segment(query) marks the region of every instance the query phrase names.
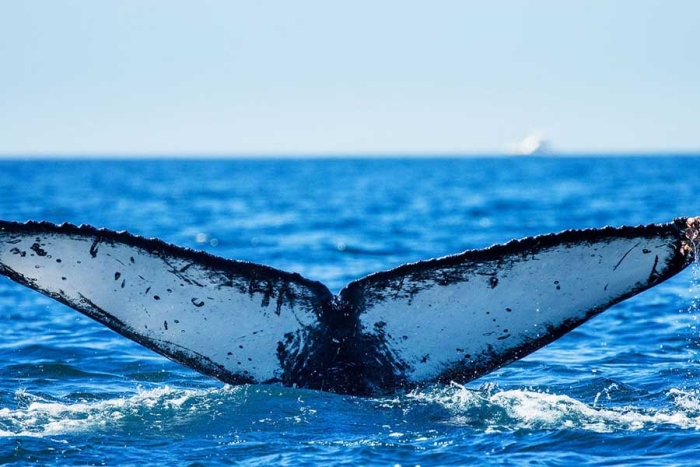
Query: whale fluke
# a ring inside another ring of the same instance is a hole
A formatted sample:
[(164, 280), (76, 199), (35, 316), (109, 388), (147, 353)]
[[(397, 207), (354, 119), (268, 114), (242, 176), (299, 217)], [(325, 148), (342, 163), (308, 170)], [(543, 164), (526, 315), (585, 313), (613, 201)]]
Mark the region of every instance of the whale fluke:
[(404, 265), (351, 282), (335, 296), (321, 283), (267, 266), (224, 258), (131, 234), (92, 227), (29, 221), (25, 223), (0, 221), (0, 274), (68, 305), (121, 334), (177, 362), (229, 384), (272, 383), (356, 395), (383, 394), (436, 382), (467, 382), (525, 356), (551, 342), (615, 304), (660, 283), (684, 269), (693, 260), (693, 244), (700, 230), (700, 218), (679, 218), (669, 223), (630, 227), (573, 230), (522, 239), (482, 249)]

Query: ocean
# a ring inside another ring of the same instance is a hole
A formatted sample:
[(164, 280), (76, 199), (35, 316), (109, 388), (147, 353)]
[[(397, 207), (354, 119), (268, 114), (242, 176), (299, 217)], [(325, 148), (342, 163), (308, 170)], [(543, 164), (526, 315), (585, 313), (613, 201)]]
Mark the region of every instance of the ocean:
[[(567, 466), (576, 465), (696, 465), (700, 457), (699, 268), (692, 266), (670, 280), (612, 308), (552, 344), (519, 361), (465, 385), (438, 385), (384, 397), (356, 397), (270, 385), (228, 386), (165, 359), (60, 304), (0, 276), (0, 465), (171, 465), (194, 466), (331, 465), (438, 466), (457, 465)], [(323, 282), (335, 293), (351, 280), (405, 263), (502, 243), (512, 239), (568, 229), (667, 222), (678, 216), (700, 215), (697, 186), (700, 156), (651, 155), (640, 157), (583, 157), (195, 159), (91, 160), (80, 159), (0, 160), (0, 219), (66, 222), (122, 230), (227, 257), (261, 263)]]

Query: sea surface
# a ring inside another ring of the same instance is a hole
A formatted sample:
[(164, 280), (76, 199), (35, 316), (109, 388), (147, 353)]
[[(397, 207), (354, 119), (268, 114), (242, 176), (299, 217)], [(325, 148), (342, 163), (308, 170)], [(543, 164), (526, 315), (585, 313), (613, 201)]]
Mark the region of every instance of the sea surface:
[[(178, 466), (357, 465), (411, 466), (456, 465), (564, 466), (579, 465), (696, 465), (700, 458), (699, 273), (694, 266), (666, 282), (616, 306), (552, 344), (519, 361), (464, 386), (439, 385), (386, 397), (363, 398), (272, 386), (228, 386), (165, 359), (52, 300), (0, 277), (0, 465), (174, 465)], [(402, 264), (529, 236), (568, 229), (666, 222), (678, 216), (700, 215), (700, 157), (651, 155), (643, 157), (542, 157), (241, 160), (0, 160), (0, 218), (7, 220), (48, 220), (123, 230), (228, 257), (266, 264), (324, 282), (334, 293), (354, 278)], [(469, 337), (469, 324), (455, 323)]]

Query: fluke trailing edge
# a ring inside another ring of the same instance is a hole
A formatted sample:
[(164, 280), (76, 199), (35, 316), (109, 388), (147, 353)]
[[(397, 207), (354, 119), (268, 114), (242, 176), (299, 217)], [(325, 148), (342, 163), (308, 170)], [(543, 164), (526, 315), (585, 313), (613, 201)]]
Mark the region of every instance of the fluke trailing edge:
[(266, 266), (227, 259), (122, 232), (65, 224), (0, 222), (0, 273), (78, 310), (123, 335), (175, 361), (230, 384), (271, 383), (359, 395), (381, 394), (435, 382), (467, 382), (523, 357), (553, 341), (609, 307), (663, 281), (684, 269), (692, 260), (700, 218), (679, 218), (670, 223), (630, 227), (575, 230), (523, 239), (492, 247), (404, 265), (353, 281), (335, 296), (321, 283)]

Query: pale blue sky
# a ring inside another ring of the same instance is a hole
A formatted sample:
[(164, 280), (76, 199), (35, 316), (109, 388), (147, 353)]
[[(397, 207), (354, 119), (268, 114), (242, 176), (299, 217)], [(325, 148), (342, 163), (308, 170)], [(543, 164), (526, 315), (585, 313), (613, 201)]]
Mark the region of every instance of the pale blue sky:
[(567, 1), (234, 1), (125, 0), (19, 1), (0, 2), (0, 153), (9, 154), (187, 154), (462, 153), (501, 152), (534, 131), (546, 133), (554, 149), (567, 152), (646, 151), (700, 151), (700, 2), (631, 0)]

